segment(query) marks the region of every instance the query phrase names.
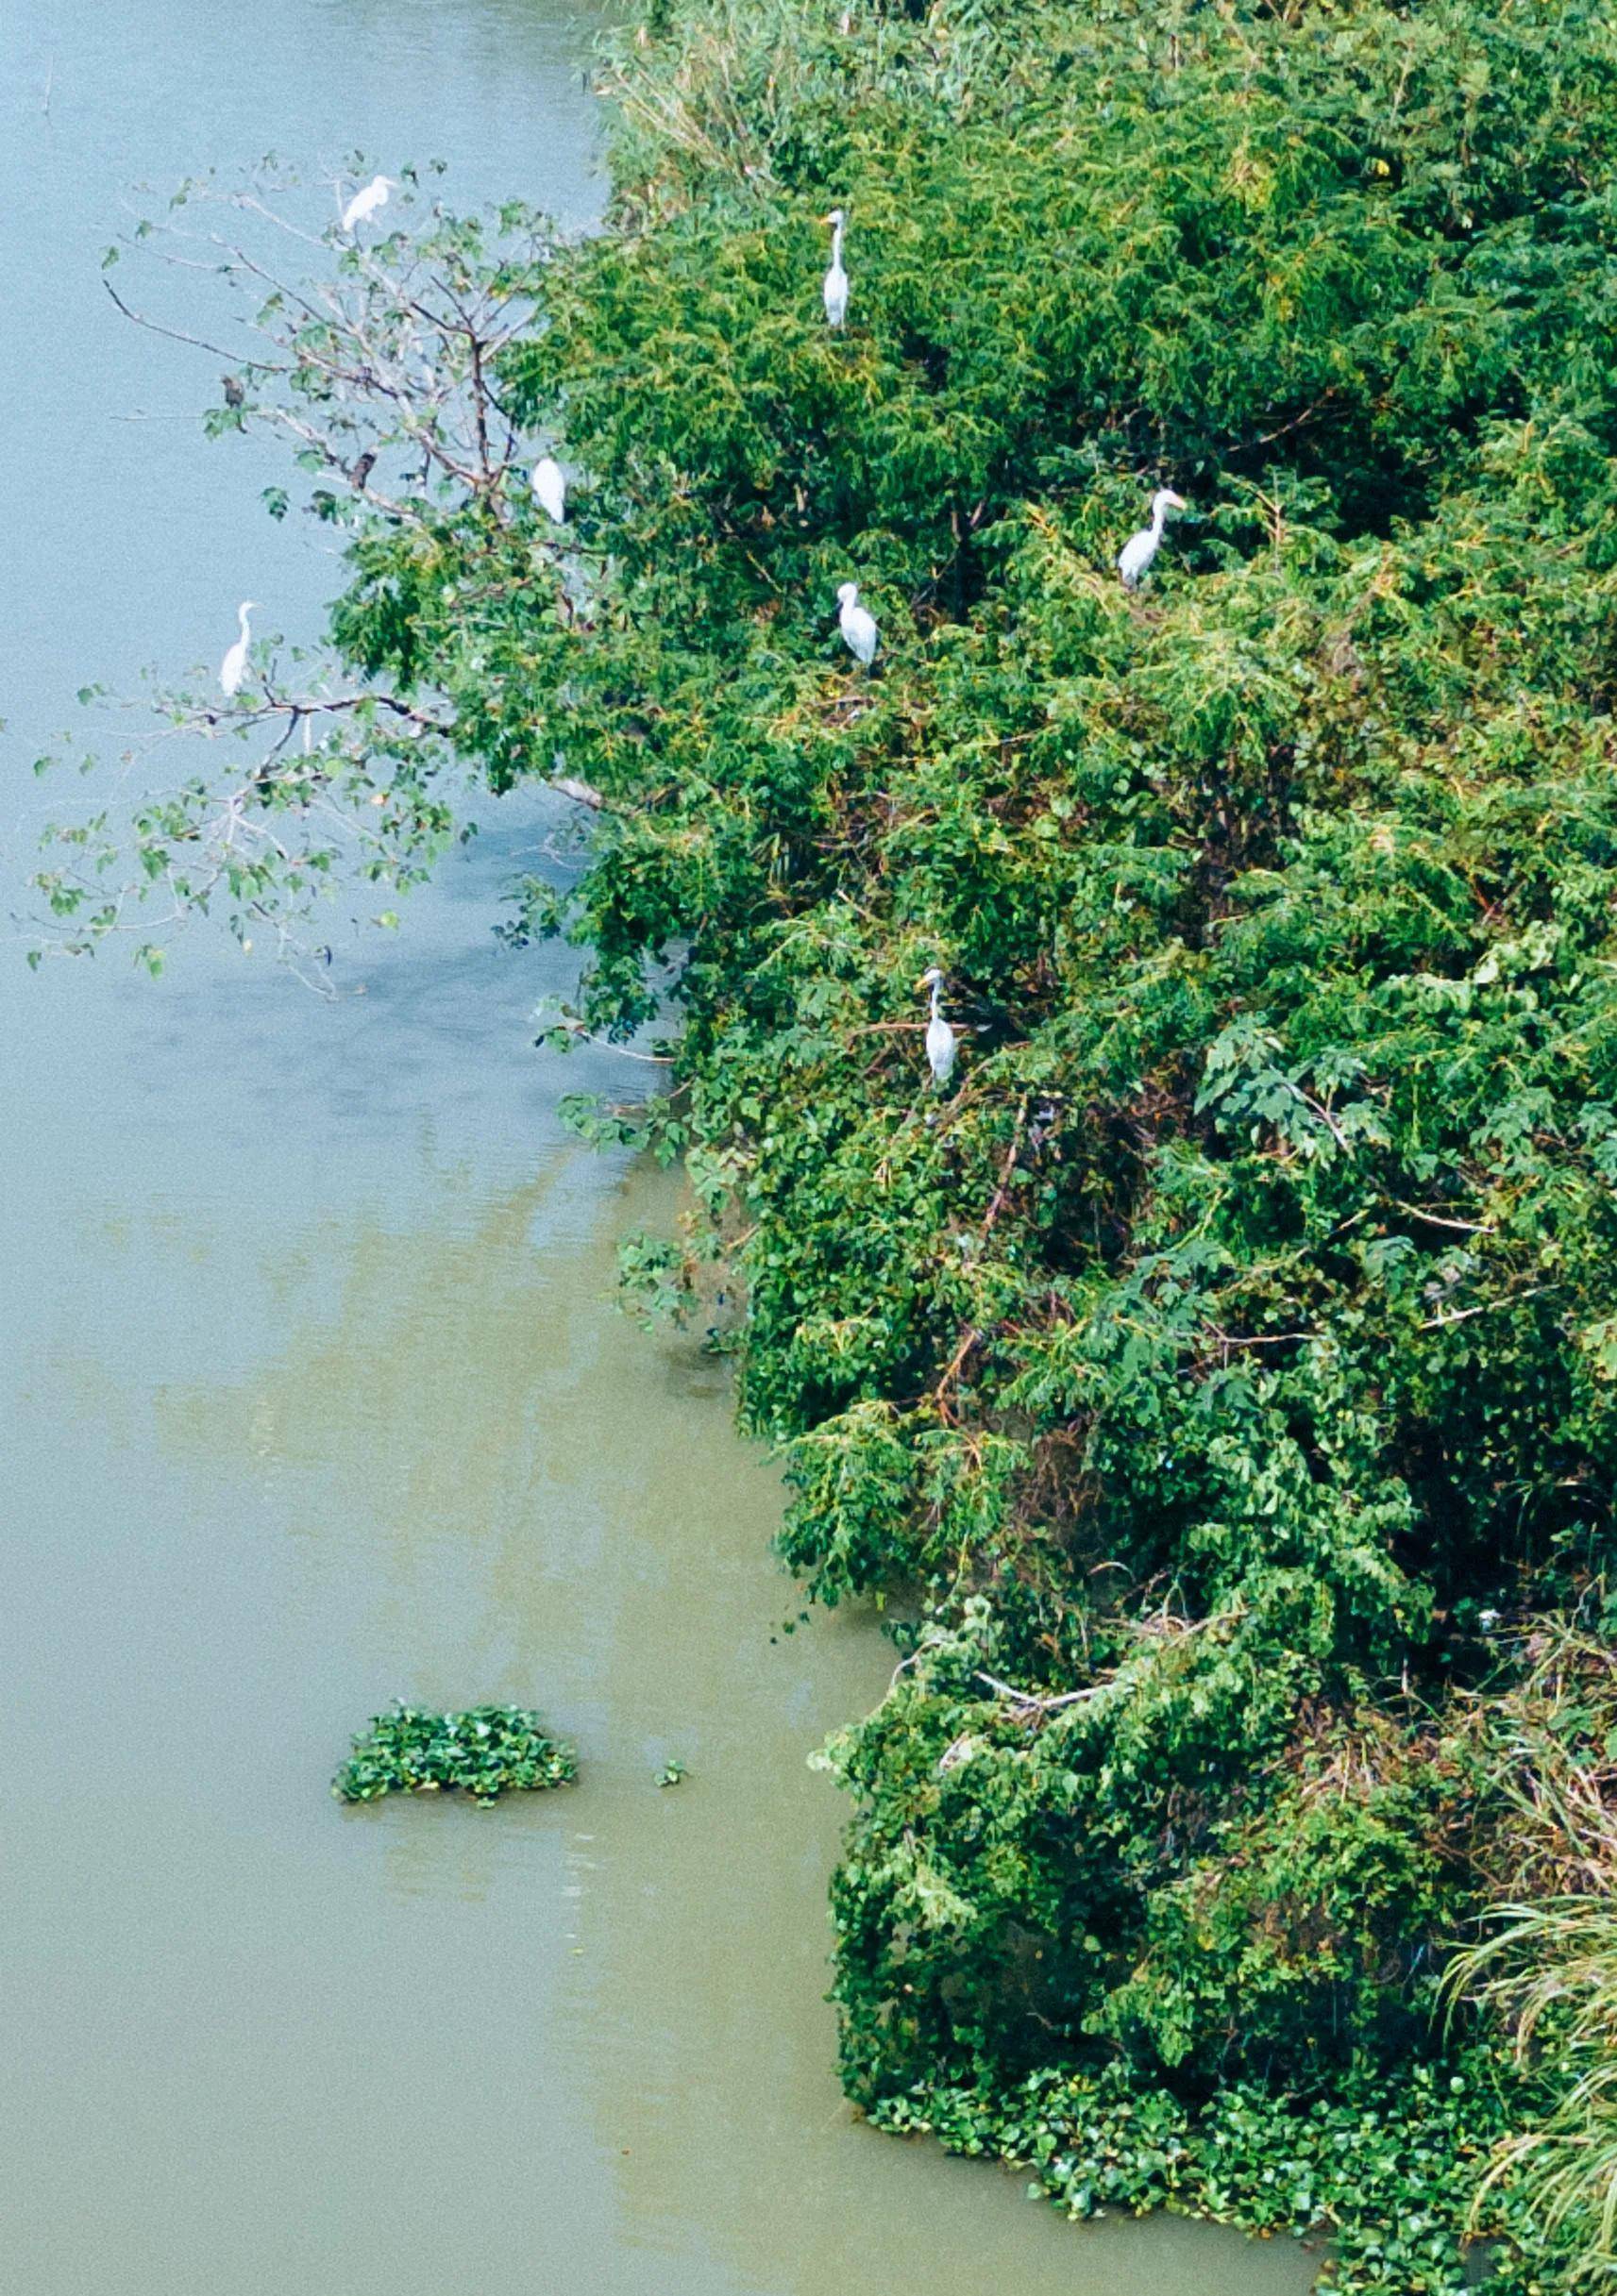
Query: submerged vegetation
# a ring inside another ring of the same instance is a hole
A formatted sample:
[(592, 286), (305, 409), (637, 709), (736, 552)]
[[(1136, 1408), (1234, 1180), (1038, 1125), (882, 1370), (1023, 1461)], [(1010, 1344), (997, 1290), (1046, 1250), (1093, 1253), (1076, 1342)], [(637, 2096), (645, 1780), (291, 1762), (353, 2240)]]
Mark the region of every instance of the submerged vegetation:
[(538, 1790), (573, 1783), (579, 1769), (575, 1749), (547, 1735), (539, 1713), (492, 1704), (442, 1715), (398, 1702), (392, 1714), (378, 1717), (353, 1739), (352, 1752), (332, 1782), (333, 1796), (349, 1802), (373, 1802), (392, 1792), (463, 1791), (485, 1807), (508, 1790)]
[[(340, 814), (366, 874), (395, 882), (452, 830), (451, 751), (498, 791), (538, 777), (588, 811), (577, 872), (525, 887), (509, 933), (566, 932), (589, 951), (579, 1005), (551, 1033), (625, 1038), (672, 1007), (678, 1065), (667, 1096), (581, 1120), (687, 1163), (699, 1209), (682, 1237), (636, 1247), (639, 1289), (695, 1300), (707, 1260), (726, 1265), (743, 1422), (783, 1452), (795, 1491), (782, 1552), (823, 1601), (876, 1593), (909, 1617), (889, 1695), (829, 1751), (853, 1809), (834, 1901), (843, 2081), (872, 2118), (1021, 2161), (1070, 2210), (1166, 2204), (1332, 2236), (1343, 2286), (1401, 2296), (1464, 2286), (1469, 2237), (1503, 2288), (1544, 2291), (1613, 2260), (1613, 1482), (1617, 1467), (1617, 32), (1584, 0), (1203, 7), (1154, 1), (656, 0), (617, 42), (611, 227), (566, 246), (514, 209), (496, 236), (448, 218), (345, 254), (324, 303), (270, 302), (238, 422), (292, 429), (321, 516), (352, 529), (334, 672), (304, 684), (262, 651), (237, 703), (177, 719), (261, 745), (236, 780), (205, 777), (135, 824), (142, 878), (177, 910), (224, 904), (243, 937), (283, 923), (337, 866)], [(129, 922), (96, 824), (44, 884), (68, 937), (89, 944)], [(1137, 596), (1115, 560), (1161, 487), (1187, 498)], [(566, 460), (565, 529), (532, 503), (517, 440)], [(820, 282), (828, 210), (846, 210), (847, 324), (829, 327)], [(836, 614), (851, 581), (881, 630), (872, 674), (850, 661)], [(920, 979), (936, 965), (955, 1048), (929, 1076)]]

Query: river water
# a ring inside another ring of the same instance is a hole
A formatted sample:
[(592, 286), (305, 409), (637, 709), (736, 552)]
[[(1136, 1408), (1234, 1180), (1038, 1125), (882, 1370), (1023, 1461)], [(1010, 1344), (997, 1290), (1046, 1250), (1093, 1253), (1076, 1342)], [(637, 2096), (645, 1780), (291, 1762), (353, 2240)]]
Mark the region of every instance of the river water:
[[(107, 959), (26, 973), (9, 934), (0, 949), (6, 1136), (0, 1153), (0, 1646), (8, 1738), (0, 1870), (0, 2275), (22, 2296), (925, 2296), (1284, 2295), (1307, 2284), (1308, 2259), (1177, 2222), (1068, 2228), (1006, 2176), (854, 2125), (833, 2082), (823, 1896), (839, 1811), (805, 1754), (880, 1691), (890, 1657), (867, 1620), (778, 1631), (797, 1607), (766, 1551), (779, 1489), (733, 1433), (724, 1378), (688, 1344), (647, 1339), (609, 1303), (615, 1239), (670, 1215), (670, 1182), (570, 1146), (553, 1114), (562, 1089), (633, 1087), (615, 1058), (538, 1059), (529, 1013), (568, 979), (563, 952), (501, 955), (488, 934), (503, 878), (544, 858), (543, 809), (496, 817), (386, 942), (345, 947), (331, 1002), (202, 935), (156, 985)], [(16, 0), (0, 20), (0, 287), (9, 444), (0, 598), (0, 908), (14, 910), (40, 818), (80, 798), (27, 770), (81, 683), (216, 658), (244, 592), (266, 602), (267, 626), (312, 633), (336, 570), (297, 519), (272, 526), (256, 496), (281, 470), (268, 449), (200, 437), (211, 377), (116, 317), (97, 278), (126, 186), (257, 158), (446, 159), (462, 199), (517, 192), (582, 226), (598, 210), (587, 17), (539, 0)], [(342, 1813), (325, 1790), (350, 1732), (392, 1698), (535, 1701), (583, 1749), (581, 1786), (483, 1812), (442, 1802)], [(690, 1778), (659, 1793), (652, 1773), (678, 1753)]]

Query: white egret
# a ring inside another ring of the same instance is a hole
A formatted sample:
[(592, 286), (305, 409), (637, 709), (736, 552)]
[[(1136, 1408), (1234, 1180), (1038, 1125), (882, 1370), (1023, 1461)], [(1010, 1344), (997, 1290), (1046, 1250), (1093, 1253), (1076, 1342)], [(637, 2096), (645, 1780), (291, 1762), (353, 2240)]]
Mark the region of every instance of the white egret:
[(531, 475), (531, 487), (536, 501), (555, 525), (564, 524), (566, 482), (562, 467), (551, 456), (546, 455), (534, 465)]
[(955, 1065), (958, 1045), (956, 1032), (940, 1012), (940, 995), (944, 976), (940, 968), (933, 966), (921, 978), (917, 988), (931, 988), (930, 1019), (925, 1037), (926, 1054), (935, 1082), (940, 1090), (948, 1087)]
[(256, 601), (243, 601), (238, 610), (240, 636), (224, 655), (219, 671), (219, 685), (227, 697), (234, 696), (242, 684), (246, 669), (250, 638), (248, 618)]
[(1120, 555), (1117, 564), (1124, 587), (1132, 591), (1137, 588), (1151, 567), (1162, 542), (1167, 515), (1170, 510), (1188, 507), (1184, 498), (1171, 489), (1161, 489), (1153, 496), (1151, 524), (1132, 536)]
[(839, 208), (832, 210), (822, 220), (833, 226), (831, 260), (824, 277), (822, 293), (827, 321), (832, 328), (840, 329), (845, 326), (850, 292), (849, 277), (842, 260), (843, 239), (846, 220), (845, 211)]
[(390, 191), (398, 187), (396, 180), (379, 174), (350, 199), (344, 210), (341, 220), (341, 230), (351, 234), (359, 224), (371, 221), (387, 203)]
[(840, 585), (837, 592), (840, 632), (845, 642), (862, 666), (869, 668), (878, 645), (878, 627), (873, 616), (859, 601), (857, 585), (850, 580)]

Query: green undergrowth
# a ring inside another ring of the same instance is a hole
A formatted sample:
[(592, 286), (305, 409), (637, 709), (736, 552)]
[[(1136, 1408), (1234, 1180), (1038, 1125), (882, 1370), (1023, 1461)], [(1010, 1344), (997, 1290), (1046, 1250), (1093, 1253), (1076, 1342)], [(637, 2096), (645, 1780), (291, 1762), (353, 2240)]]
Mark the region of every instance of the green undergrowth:
[(577, 1752), (570, 1745), (548, 1736), (539, 1713), (518, 1708), (490, 1705), (439, 1714), (399, 1702), (392, 1713), (378, 1717), (354, 1738), (352, 1752), (332, 1782), (333, 1796), (349, 1802), (372, 1802), (393, 1792), (463, 1791), (480, 1805), (487, 1806), (507, 1791), (545, 1789), (573, 1783), (578, 1773)]
[[(1141, 2083), (1116, 2061), (1095, 2073), (1040, 2071), (1006, 2092), (992, 2079), (984, 2087), (939, 2083), (884, 2103), (874, 2118), (893, 2132), (933, 2136), (962, 2155), (992, 2157), (1031, 2172), (1031, 2187), (1075, 2219), (1159, 2209), (1204, 2216), (1260, 2236), (1291, 2235), (1329, 2253), (1329, 2278), (1343, 2291), (1435, 2290), (1458, 2286), (1474, 2232), (1472, 2203), (1479, 2174), (1530, 2098), (1525, 2088), (1504, 2094), (1491, 2056), (1458, 2053), (1439, 2063), (1421, 2058), (1391, 2075), (1345, 2080), (1311, 2103), (1277, 2096), (1268, 2084), (1247, 2081), (1221, 2086), (1195, 2106), (1155, 2082)], [(1500, 2199), (1479, 2228), (1496, 2241), (1535, 2237), (1526, 2205)]]

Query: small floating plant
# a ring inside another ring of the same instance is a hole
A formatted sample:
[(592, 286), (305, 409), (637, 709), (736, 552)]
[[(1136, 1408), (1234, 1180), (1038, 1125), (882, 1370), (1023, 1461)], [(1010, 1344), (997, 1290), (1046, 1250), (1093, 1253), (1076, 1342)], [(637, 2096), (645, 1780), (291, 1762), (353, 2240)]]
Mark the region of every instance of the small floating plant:
[(368, 1802), (392, 1792), (464, 1791), (485, 1807), (506, 1790), (540, 1790), (572, 1783), (579, 1766), (575, 1748), (547, 1735), (538, 1713), (514, 1707), (484, 1705), (458, 1712), (437, 1713), (398, 1702), (391, 1714), (377, 1717), (353, 1739), (351, 1754), (333, 1779), (332, 1794), (345, 1802)]

